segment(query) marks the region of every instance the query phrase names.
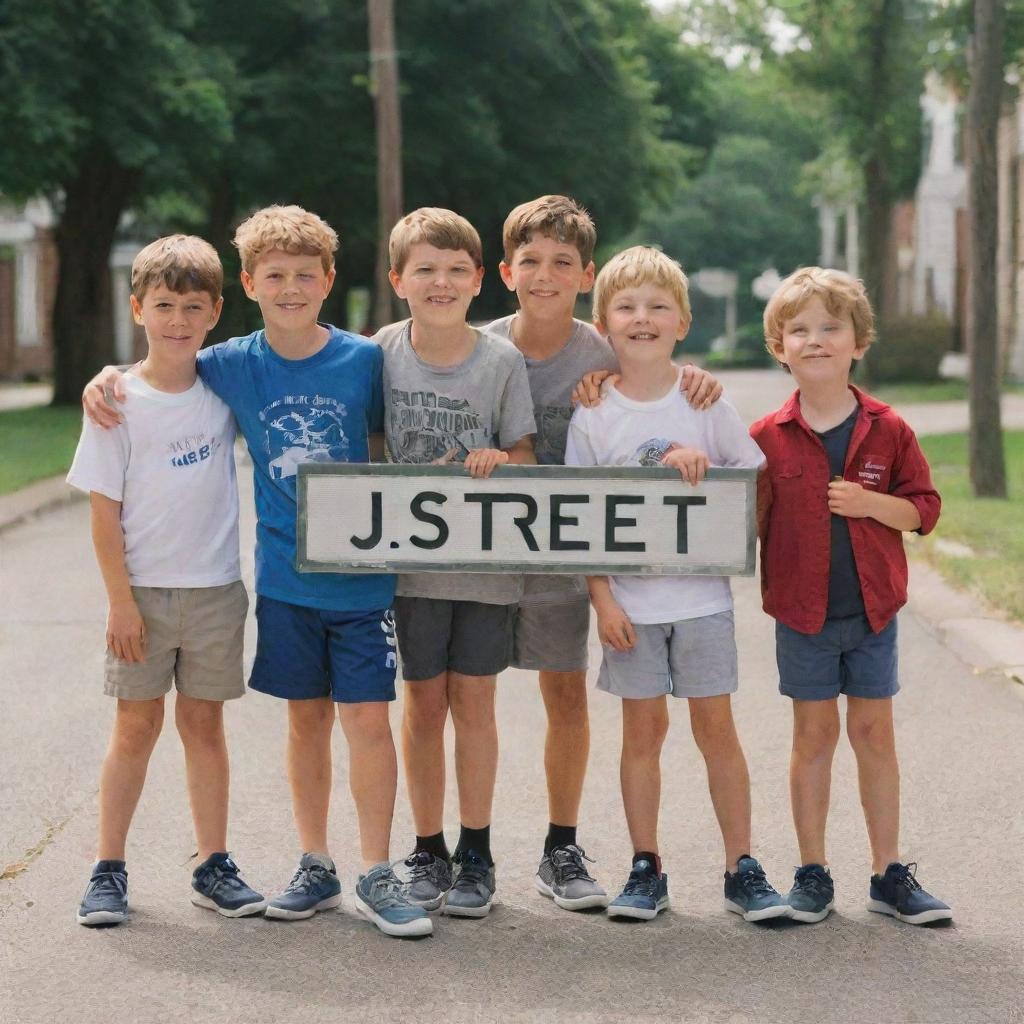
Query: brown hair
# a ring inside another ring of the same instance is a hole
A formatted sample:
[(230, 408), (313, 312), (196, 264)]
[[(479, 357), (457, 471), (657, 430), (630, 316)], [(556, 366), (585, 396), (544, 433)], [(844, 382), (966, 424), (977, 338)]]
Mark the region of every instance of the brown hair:
[(606, 263), (596, 278), (593, 295), (593, 317), (596, 322), (605, 323), (609, 304), (616, 293), (625, 289), (646, 284), (651, 284), (667, 289), (673, 296), (686, 320), (691, 318), (687, 278), (679, 263), (659, 250), (646, 246), (634, 246), (619, 253)]
[(394, 225), (389, 238), (389, 253), (391, 268), (397, 274), (402, 274), (412, 246), (421, 243), (426, 243), (438, 249), (467, 252), (477, 268), (483, 267), (482, 245), (478, 232), (467, 219), (449, 209), (422, 207), (404, 216)]
[(256, 211), (237, 228), (233, 243), (239, 251), (243, 269), (251, 275), (259, 259), (268, 252), (276, 250), (292, 255), (319, 256), (325, 275), (334, 266), (334, 254), (339, 245), (338, 235), (321, 217), (296, 205), (283, 206), (273, 205)]
[(579, 252), (584, 268), (591, 262), (596, 242), (596, 229), (593, 221), (587, 210), (570, 197), (559, 195), (545, 195), (515, 207), (506, 218), (503, 229), (503, 245), (505, 262), (510, 263), (517, 248), (527, 243), (536, 235), (552, 238), (559, 242), (573, 245)]
[(131, 268), (131, 292), (140, 303), (148, 290), (155, 286), (161, 285), (178, 294), (194, 291), (207, 292), (215, 304), (221, 298), (223, 284), (223, 267), (214, 247), (199, 237), (176, 234), (158, 239), (146, 246), (136, 255)]

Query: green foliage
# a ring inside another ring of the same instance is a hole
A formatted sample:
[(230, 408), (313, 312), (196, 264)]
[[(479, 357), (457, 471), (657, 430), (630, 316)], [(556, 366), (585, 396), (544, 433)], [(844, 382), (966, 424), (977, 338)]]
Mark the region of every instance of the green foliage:
[(938, 381), (939, 365), (943, 356), (953, 348), (953, 331), (949, 320), (940, 313), (919, 317), (909, 316), (887, 321), (880, 326), (877, 339), (869, 349), (865, 358), (869, 375), (872, 381), (878, 383), (914, 381), (919, 382)]

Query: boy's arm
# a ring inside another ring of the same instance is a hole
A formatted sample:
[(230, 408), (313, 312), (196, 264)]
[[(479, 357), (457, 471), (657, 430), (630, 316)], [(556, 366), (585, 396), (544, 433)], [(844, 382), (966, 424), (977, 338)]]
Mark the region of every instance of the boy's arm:
[(145, 627), (132, 592), (124, 557), (124, 538), (121, 522), (121, 503), (94, 491), (90, 493), (91, 526), (95, 553), (108, 596), (109, 608), (106, 630), (106, 643), (117, 659), (128, 662), (143, 662), (145, 657)]
[[(706, 410), (716, 403), (723, 393), (723, 386), (714, 376), (707, 371), (692, 364), (685, 364), (682, 369), (682, 375), (680, 379), (680, 392), (685, 395), (690, 406), (698, 410)], [(600, 404), (605, 386), (616, 383), (620, 379), (620, 375), (608, 370), (600, 370), (588, 373), (575, 385), (571, 398), (572, 404), (590, 408)]]
[(465, 467), (474, 478), (488, 478), (496, 467), (507, 464), (521, 464), (536, 465), (532, 435), (522, 438), (506, 449), (482, 448), (469, 451), (464, 461)]
[(636, 637), (634, 628), (628, 617), (613, 597), (607, 576), (588, 576), (587, 580), (592, 605), (595, 611), (600, 642), (622, 653), (635, 647)]
[(122, 422), (122, 417), (113, 403), (125, 401), (124, 372), (129, 366), (117, 366), (107, 365), (89, 381), (83, 390), (82, 397), (83, 410), (88, 419), (98, 426), (108, 430)]
[(913, 531), (921, 528), (922, 522), (917, 506), (911, 500), (892, 494), (886, 494), (866, 489), (856, 482), (836, 479), (830, 483), (828, 491), (828, 505), (830, 512), (850, 518), (872, 518), (884, 525), (900, 531)]

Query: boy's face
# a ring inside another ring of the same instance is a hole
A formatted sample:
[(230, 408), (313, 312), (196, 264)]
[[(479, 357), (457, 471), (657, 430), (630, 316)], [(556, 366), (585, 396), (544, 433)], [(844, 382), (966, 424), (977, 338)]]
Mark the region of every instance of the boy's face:
[(439, 249), (426, 242), (419, 242), (411, 247), (403, 269), (400, 273), (392, 269), (389, 273), (389, 278), (398, 297), (407, 301), (412, 319), (423, 326), (443, 328), (464, 324), (470, 303), (480, 291), (484, 272), (465, 250)]
[(604, 322), (597, 322), (598, 331), (607, 336), (621, 364), (669, 360), (677, 343), (685, 337), (691, 321), (684, 313), (671, 291), (655, 284), (644, 284), (623, 289), (610, 296)]
[(539, 317), (563, 318), (572, 315), (578, 293), (590, 292), (594, 281), (594, 265), (592, 261), (584, 267), (578, 249), (571, 243), (561, 242), (554, 238), (535, 234), (525, 243), (517, 248), (509, 262), (502, 261), (499, 266), (502, 279), (509, 289), (516, 292), (520, 307), (529, 315)]
[(291, 254), (272, 249), (259, 258), (251, 274), (242, 270), (241, 280), (247, 296), (258, 303), (266, 327), (271, 330), (294, 331), (308, 328), (316, 324), (323, 302), (329, 293), (335, 278), (335, 269), (325, 272), (319, 255)]
[(130, 301), (135, 321), (145, 328), (150, 354), (164, 360), (192, 364), (208, 333), (218, 321), (223, 303), (222, 296), (215, 300), (205, 291), (174, 292), (162, 284), (147, 289), (141, 301), (132, 294)]
[(787, 365), (798, 383), (828, 383), (840, 380), (848, 380), (853, 362), (862, 358), (866, 349), (858, 344), (852, 319), (849, 313), (836, 316), (830, 313), (822, 300), (816, 296), (783, 324), (781, 341), (773, 344), (773, 353), (778, 361)]

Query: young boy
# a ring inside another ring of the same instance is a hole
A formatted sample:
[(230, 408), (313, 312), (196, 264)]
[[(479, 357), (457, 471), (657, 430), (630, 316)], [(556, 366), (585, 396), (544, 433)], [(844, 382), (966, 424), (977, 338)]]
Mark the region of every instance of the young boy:
[[(632, 870), (620, 895), (607, 908), (609, 916), (650, 920), (669, 905), (667, 875), (663, 874), (657, 836), (660, 796), (660, 753), (668, 728), (667, 694), (688, 699), (692, 732), (707, 766), (709, 789), (725, 845), (725, 907), (753, 922), (786, 915), (787, 908), (750, 852), (750, 788), (746, 763), (733, 722), (729, 695), (737, 689), (737, 658), (730, 587), (726, 577), (688, 576), (618, 576), (589, 578), (591, 596), (605, 652), (597, 687), (623, 698), (623, 743), (620, 772), (625, 811), (634, 851)], [(616, 352), (622, 375), (599, 407), (578, 409), (571, 420), (566, 453), (567, 465), (661, 465), (678, 469), (684, 481), (699, 484), (709, 466), (755, 468), (764, 461), (732, 406), (720, 401), (704, 412), (692, 409), (679, 393), (680, 371), (670, 359), (691, 323), (686, 277), (676, 262), (656, 250), (638, 245), (617, 255), (603, 268), (595, 283), (594, 322)]]
[[(421, 909), (408, 903), (387, 859), (397, 779), (397, 762), (388, 714), (394, 696), (393, 577), (298, 572), (295, 568), (296, 466), (303, 461), (367, 461), (372, 435), (382, 428), (381, 351), (371, 342), (317, 322), (319, 311), (334, 282), (337, 234), (316, 215), (293, 206), (261, 209), (239, 227), (234, 240), (242, 260), (242, 283), (248, 297), (259, 304), (266, 328), (201, 351), (197, 360), (200, 377), (234, 412), (253, 461), (257, 520), (256, 574), (258, 643), (249, 686), (288, 701), (287, 768), (297, 829), (303, 853), (289, 887), (267, 905), (266, 915), (285, 920), (305, 918), (341, 903), (341, 887), (328, 848), (326, 831), (331, 789), (331, 737), (336, 712), (349, 745), (350, 784), (357, 811), (365, 873), (357, 879), (355, 906), (385, 933), (400, 936), (430, 934), (433, 924)], [(95, 387), (89, 387), (89, 406), (104, 415)]]
[[(590, 291), (594, 281), (595, 226), (587, 211), (569, 197), (548, 194), (515, 207), (507, 217), (503, 231), (504, 258), (499, 267), (504, 284), (517, 295), (519, 312), (491, 323), (486, 330), (510, 338), (525, 358), (537, 425), (536, 454), (539, 464), (563, 465), (573, 387), (592, 372), (618, 372), (618, 363), (610, 344), (590, 325), (573, 317), (577, 296)], [(527, 575), (516, 615), (512, 666), (537, 671), (548, 723), (544, 749), (550, 820), (534, 885), (563, 909), (576, 910), (607, 905), (608, 896), (585, 868), (586, 853), (577, 841), (578, 817), (589, 751), (586, 675), (590, 607), (585, 580), (582, 576)], [(712, 377), (695, 367), (684, 367), (684, 380), (691, 402), (698, 408), (721, 392)]]
[(864, 356), (874, 337), (873, 314), (862, 283), (840, 272), (813, 267), (797, 271), (780, 284), (764, 313), (766, 344), (773, 356), (791, 372), (799, 388), (783, 407), (754, 424), (750, 432), (768, 458), (761, 480), (758, 509), (764, 610), (775, 618), (780, 692), (793, 699), (794, 727), (790, 777), (792, 806), (801, 859), (788, 899), (793, 919), (804, 922), (822, 921), (833, 907), (833, 884), (824, 847), (832, 762), (840, 731), (838, 696), (847, 695), (846, 729), (857, 761), (859, 782), (873, 862), (868, 908), (916, 925), (952, 917), (950, 908), (921, 889), (910, 867), (899, 860), (899, 773), (893, 729), (892, 697), (898, 690), (896, 612), (906, 601), (907, 569), (901, 531), (931, 532), (939, 515), (940, 499), (931, 482), (929, 467), (910, 427), (890, 408), (850, 385), (851, 366)]
[(118, 924), (127, 917), (126, 838), (163, 720), (165, 695), (176, 686), (175, 721), (184, 749), (188, 787), (200, 862), (192, 877), (192, 903), (233, 918), (263, 912), (267, 901), (243, 882), (226, 848), (229, 770), (223, 723), (223, 702), (243, 695), (242, 650), (248, 599), (240, 578), (238, 540), (238, 502), (233, 451), (235, 428), (230, 410), (196, 377), (196, 354), (221, 313), (223, 273), (217, 252), (200, 238), (175, 235), (152, 242), (137, 255), (131, 269), (131, 306), (135, 321), (145, 327), (148, 353), (125, 379), (124, 422), (107, 432), (86, 421), (67, 481), (90, 494), (92, 536), (109, 603), (106, 633), (105, 693), (117, 699), (114, 728), (100, 778), (98, 858), (76, 918), (82, 925)]
[[(488, 914), (495, 890), (495, 872), (490, 847), (490, 827), (498, 748), (494, 711), (496, 675), (509, 665), (515, 605), (522, 592), (522, 576), (511, 574), (423, 574), (400, 575), (394, 609), (406, 688), (402, 734), (407, 783), (417, 833), (415, 847), (408, 860), (411, 898), (424, 907), (457, 916), (482, 917)], [(535, 429), (524, 359), (510, 342), (467, 325), (467, 308), (480, 289), (483, 273), (481, 242), (475, 229), (462, 217), (445, 209), (421, 208), (399, 220), (390, 235), (391, 282), (398, 296), (408, 302), (411, 319), (383, 328), (375, 337), (384, 353), (385, 433), (390, 459), (398, 463), (463, 463), (473, 477), (486, 477), (500, 464), (534, 462), (532, 439)], [(455, 728), (461, 831), (453, 859), (442, 832), (445, 772), (444, 727), (450, 710)]]

